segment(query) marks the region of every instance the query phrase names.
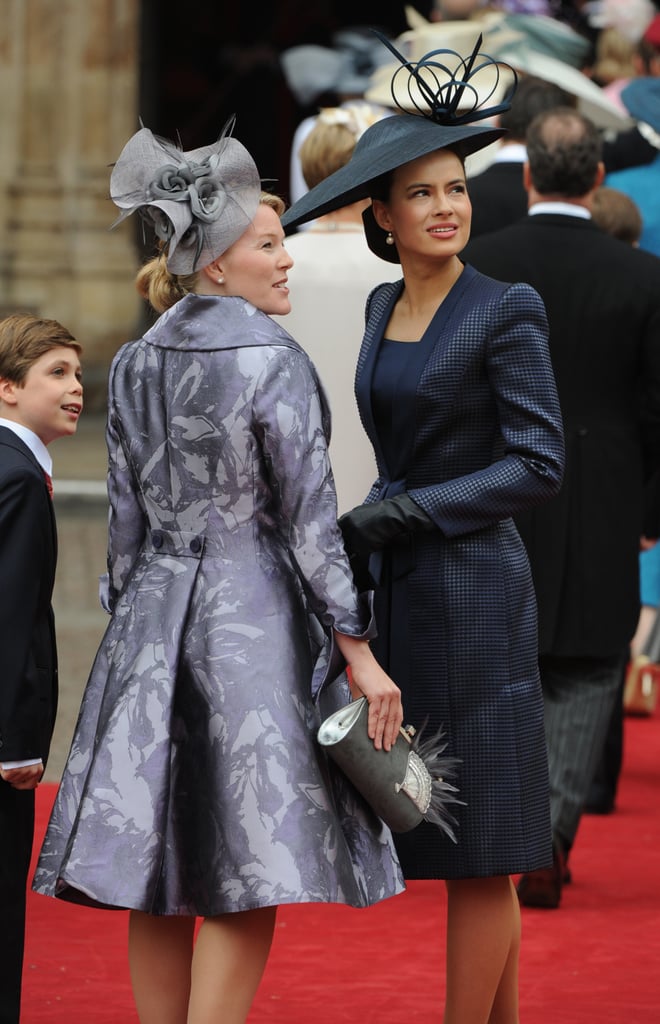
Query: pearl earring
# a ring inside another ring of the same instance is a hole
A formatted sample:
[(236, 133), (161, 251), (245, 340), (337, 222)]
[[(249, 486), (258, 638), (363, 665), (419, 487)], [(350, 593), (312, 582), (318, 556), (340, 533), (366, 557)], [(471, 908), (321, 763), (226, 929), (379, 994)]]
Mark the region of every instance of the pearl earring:
[(217, 283), (220, 285), (224, 284), (224, 277), (220, 277), (217, 279)]
[(386, 239), (385, 240), (387, 245), (393, 245), (394, 243), (394, 239), (391, 231), (388, 231), (386, 235)]

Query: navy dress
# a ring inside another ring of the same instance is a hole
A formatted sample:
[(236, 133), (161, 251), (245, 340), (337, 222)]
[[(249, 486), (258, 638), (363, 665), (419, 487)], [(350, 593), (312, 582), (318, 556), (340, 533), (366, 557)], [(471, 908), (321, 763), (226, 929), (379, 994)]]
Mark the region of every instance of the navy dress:
[(367, 497), (368, 502), (407, 491), (438, 527), (373, 555), (369, 566), (376, 581), (375, 606), (379, 635), (373, 646), (378, 659), (402, 688), (405, 718), (414, 725), (447, 731), (448, 752), (461, 760), (458, 783), (465, 805), (457, 808), (457, 844), (427, 823), (395, 840), (406, 878), (461, 878), (519, 873), (550, 865), (552, 858), (547, 769), (542, 700), (537, 664), (536, 604), (526, 554), (511, 515), (551, 498), (560, 487), (564, 455), (560, 413), (547, 346), (547, 323), (541, 299), (528, 285), (503, 285), (466, 267), (418, 343), (399, 343), (382, 339), (392, 310), (403, 288), (403, 282), (381, 285), (369, 298), (366, 330), (357, 368), (356, 393), (363, 422), (375, 450), (380, 475)]

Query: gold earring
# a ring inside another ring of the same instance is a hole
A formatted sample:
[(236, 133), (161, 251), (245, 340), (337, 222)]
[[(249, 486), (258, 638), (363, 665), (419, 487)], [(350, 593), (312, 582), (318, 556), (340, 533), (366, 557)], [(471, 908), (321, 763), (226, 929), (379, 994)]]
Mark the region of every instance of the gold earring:
[(386, 235), (386, 239), (385, 240), (387, 245), (393, 245), (394, 243), (394, 239), (391, 231), (388, 231)]

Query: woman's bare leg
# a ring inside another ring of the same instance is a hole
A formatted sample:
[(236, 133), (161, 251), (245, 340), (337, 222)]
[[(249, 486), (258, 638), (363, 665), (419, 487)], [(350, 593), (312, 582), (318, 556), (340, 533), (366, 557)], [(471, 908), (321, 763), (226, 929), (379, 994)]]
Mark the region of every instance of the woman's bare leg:
[(518, 1024), (518, 958), (520, 939), (520, 914), (516, 895), (508, 875), (488, 878), (448, 881), (447, 966), (447, 980), (444, 1024)]
[(509, 879), (512, 907), (512, 921), (513, 925), (512, 940), (506, 964), (500, 980), (489, 1019), (489, 1024), (517, 1024), (519, 1017), (519, 962), (521, 938), (521, 925), (520, 904), (513, 882)]
[(190, 917), (159, 917), (132, 910), (129, 920), (129, 964), (134, 997), (140, 1024), (187, 1024), (189, 1003), (195, 919)]
[(275, 926), (276, 908), (267, 908), (224, 915), (205, 919), (198, 935), (193, 956), (192, 973), (192, 985), (187, 1024), (244, 1024), (267, 962)]

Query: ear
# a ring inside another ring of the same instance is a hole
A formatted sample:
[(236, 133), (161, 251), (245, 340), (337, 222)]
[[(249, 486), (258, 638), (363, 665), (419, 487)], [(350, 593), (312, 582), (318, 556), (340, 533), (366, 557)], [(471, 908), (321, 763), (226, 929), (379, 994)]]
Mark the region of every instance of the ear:
[(523, 186), (528, 193), (532, 185), (529, 164), (526, 160), (523, 165), (522, 173), (523, 177)]
[(382, 200), (374, 199), (373, 198), (372, 203), (373, 214), (377, 224), (385, 231), (389, 231), (391, 228), (391, 219), (386, 205)]
[(0, 378), (0, 402), (13, 406), (17, 403), (16, 392), (18, 387), (17, 383), (6, 378)]
[(220, 258), (218, 258), (202, 268), (202, 273), (206, 275), (213, 284), (218, 285), (224, 283), (224, 275), (221, 264)]
[(602, 185), (606, 175), (606, 171), (604, 163), (601, 161), (598, 165), (594, 185), (594, 190)]

